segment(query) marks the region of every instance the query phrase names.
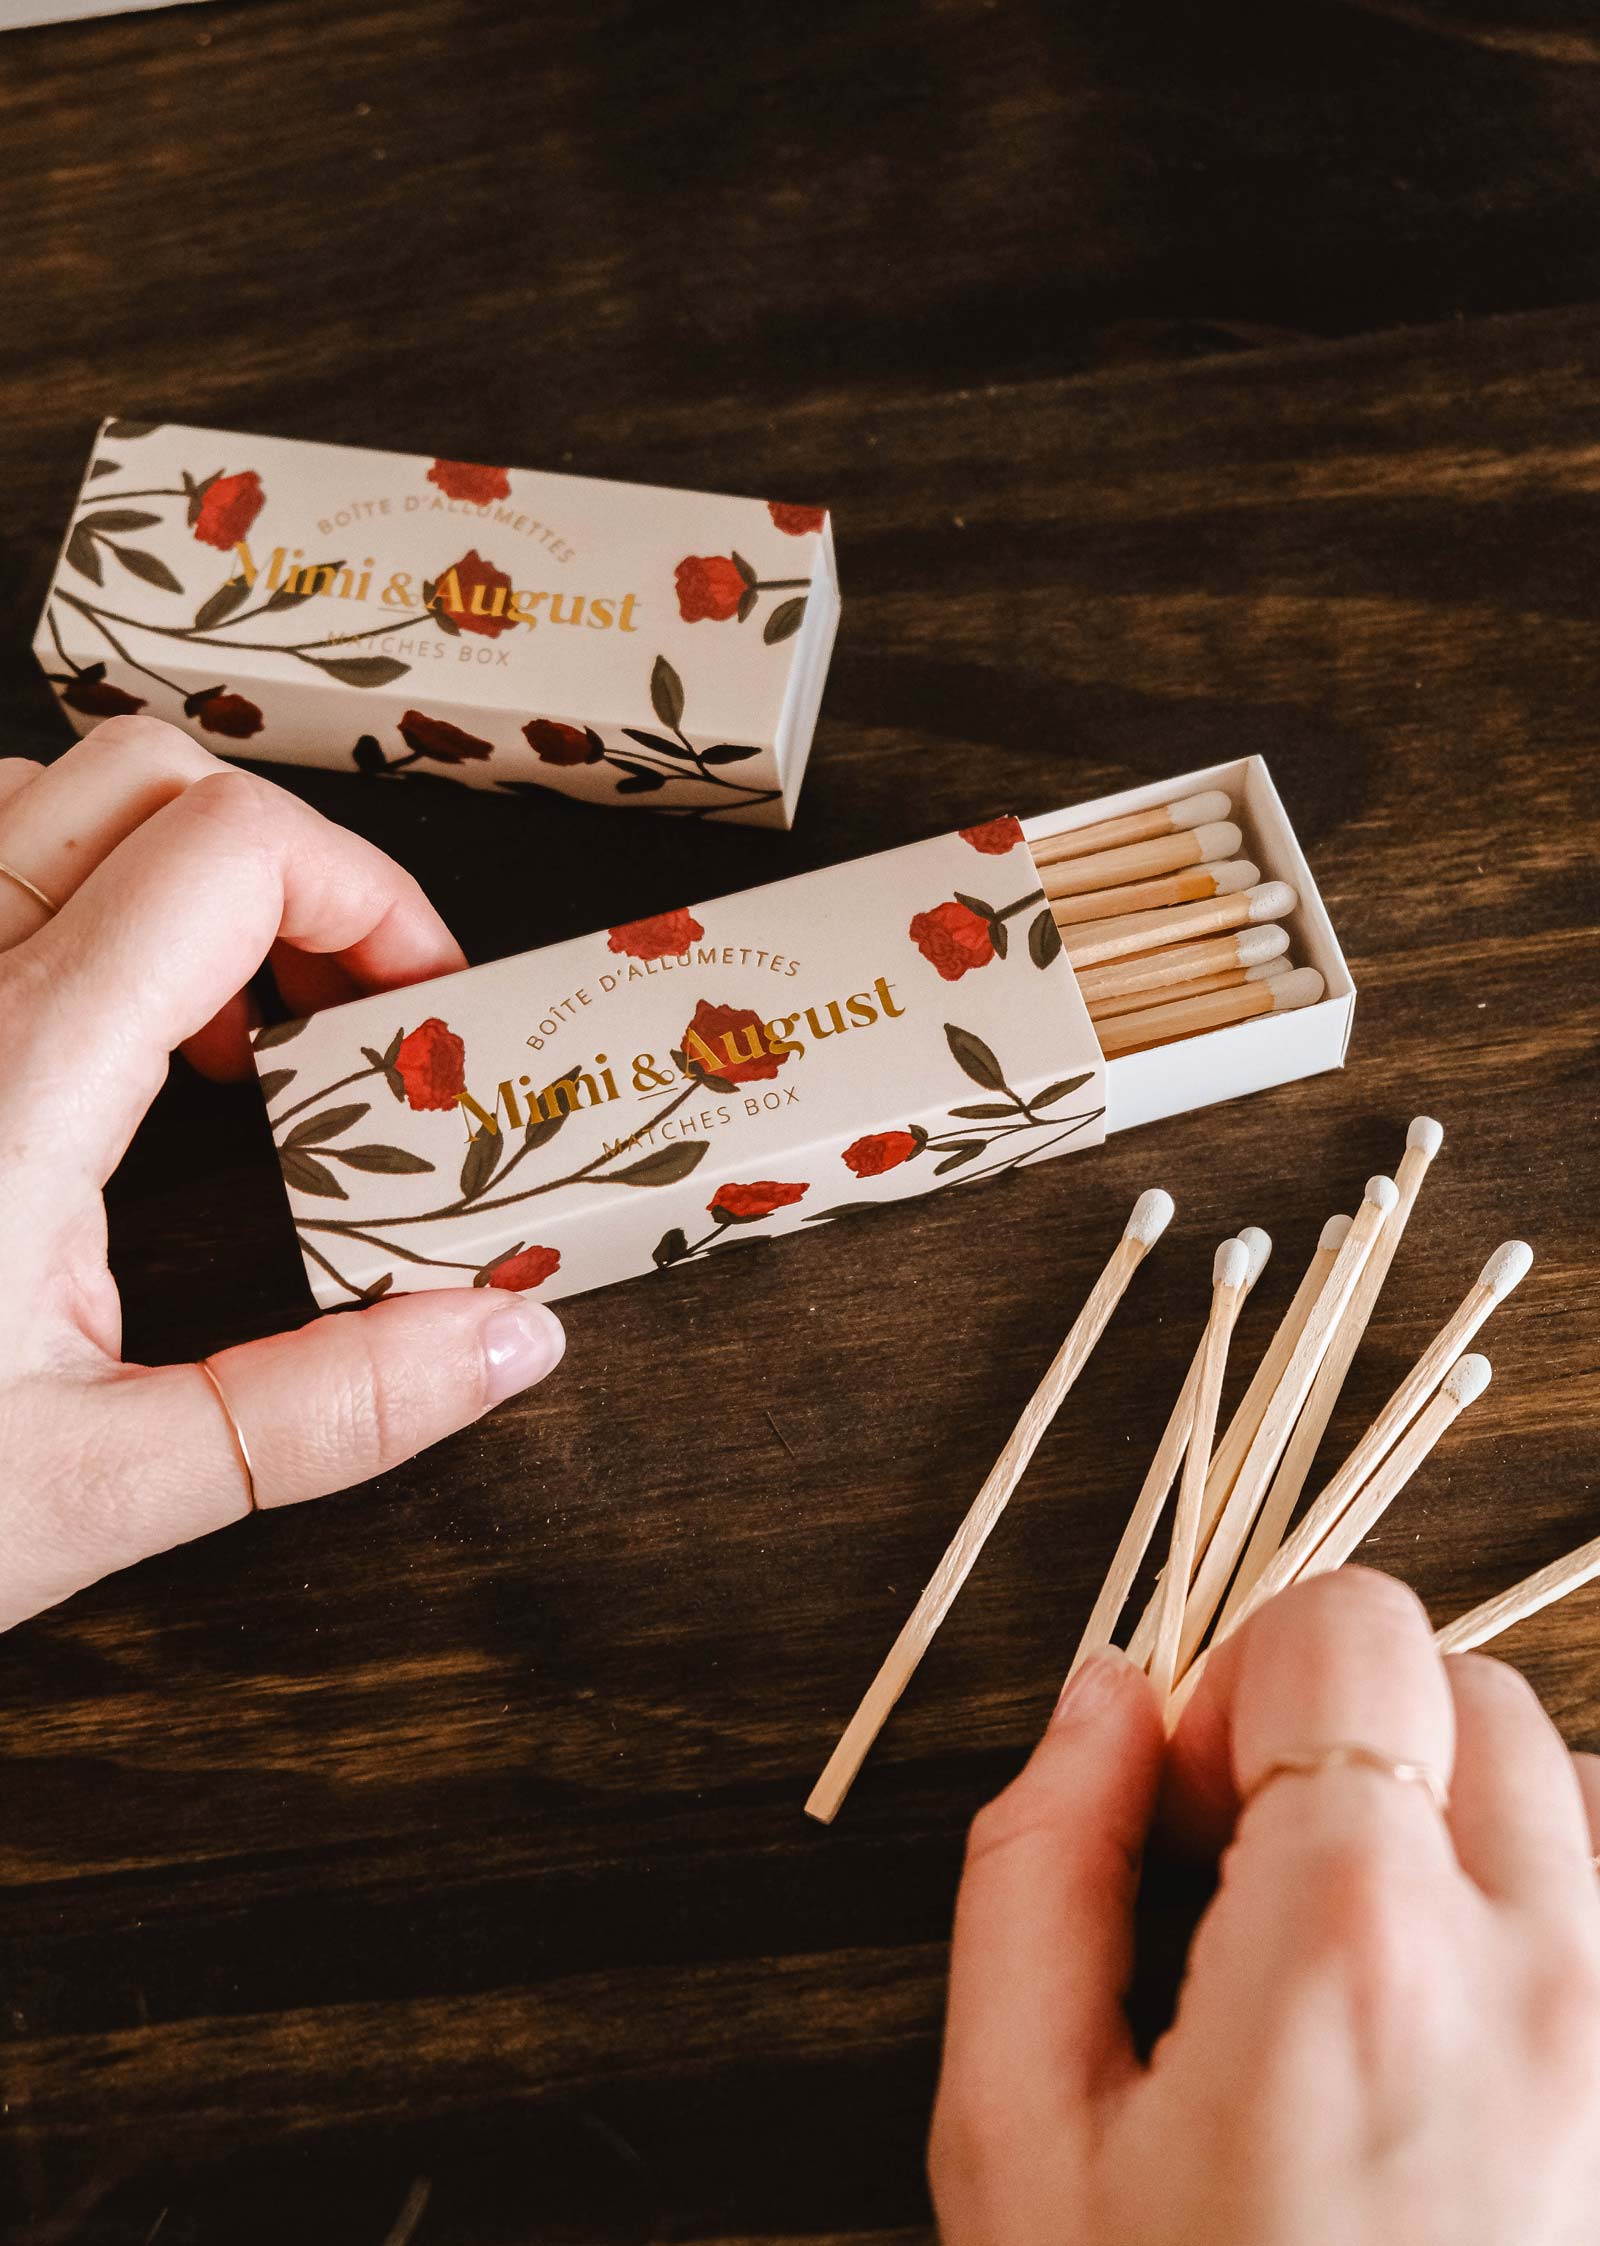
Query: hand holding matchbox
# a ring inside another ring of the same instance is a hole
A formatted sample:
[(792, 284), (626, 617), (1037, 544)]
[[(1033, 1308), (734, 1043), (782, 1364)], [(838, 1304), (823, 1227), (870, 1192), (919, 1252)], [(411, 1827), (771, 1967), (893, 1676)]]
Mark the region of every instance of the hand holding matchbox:
[[(555, 1299), (1088, 1147), (1110, 1132), (1341, 1065), (1355, 989), (1264, 764), (1249, 758), (1026, 823), (1003, 817), (857, 862), (610, 929), (263, 1031), (255, 1048), (278, 1156), (313, 1291), (328, 1306), (407, 1288), (490, 1283)], [(1122, 912), (1122, 889), (1144, 890), (1150, 859), (1182, 865), (1187, 852), (1209, 894)], [(1062, 927), (1050, 891), (1072, 878), (1095, 880), (1096, 918)], [(1139, 982), (1134, 1009), (1099, 1013), (1091, 977), (1113, 973)], [(1215, 853), (1250, 848), (1236, 876)]]

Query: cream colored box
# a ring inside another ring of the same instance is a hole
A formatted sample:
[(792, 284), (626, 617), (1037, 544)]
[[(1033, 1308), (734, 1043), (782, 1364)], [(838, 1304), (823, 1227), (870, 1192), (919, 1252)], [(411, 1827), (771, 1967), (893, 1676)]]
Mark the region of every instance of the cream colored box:
[[(1355, 996), (1347, 969), (1264, 763), (1250, 758), (1027, 823), (1002, 818), (860, 861), (607, 930), (264, 1031), (256, 1061), (309, 1278), (328, 1306), (406, 1288), (481, 1283), (536, 1289), (548, 1300), (679, 1263), (707, 1260), (781, 1233), (1097, 1144), (1107, 1132), (1341, 1064)], [(1268, 876), (1293, 881), (1301, 901), (1290, 925), (1298, 955), (1325, 975), (1323, 1002), (1105, 1062), (1024, 838), (1214, 787), (1228, 789), (1250, 853)]]
[(35, 637), (36, 655), (80, 733), (105, 716), (144, 709), (185, 726), (218, 753), (333, 767), (389, 786), (428, 776), (511, 792), (543, 787), (596, 802), (783, 827), (793, 819), (839, 613), (830, 521), (824, 509), (164, 424), (112, 420), (102, 424)]

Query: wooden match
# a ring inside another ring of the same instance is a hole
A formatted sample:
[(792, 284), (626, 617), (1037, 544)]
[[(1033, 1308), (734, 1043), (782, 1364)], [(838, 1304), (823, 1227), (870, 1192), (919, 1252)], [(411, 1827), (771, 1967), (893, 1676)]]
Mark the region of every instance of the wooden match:
[(1169, 996), (1189, 997), (1205, 995), (1217, 990), (1236, 988), (1248, 982), (1268, 980), (1291, 970), (1287, 958), (1280, 956), (1250, 967), (1236, 968), (1212, 975), (1195, 978), (1153, 994), (1147, 991), (1093, 1001), (1087, 1005), (1091, 1021), (1109, 1020), (1126, 1013), (1139, 1011)]
[(1187, 798), (1114, 817), (1036, 840), (1031, 846), (1035, 862), (1041, 867), (1195, 828), (1228, 818), (1233, 805), (1225, 791), (1208, 790)]
[(1062, 929), (1137, 911), (1160, 909), (1234, 893), (1260, 885), (1260, 869), (1245, 859), (1200, 863), (1182, 872), (1133, 883), (1113, 892), (1101, 890), (1053, 899), (1051, 909), (1057, 927)]
[(832, 1753), (806, 1803), (806, 1813), (826, 1824), (836, 1815), (873, 1742), (919, 1664), (1055, 1414), (1077, 1378), (1140, 1263), (1170, 1222), (1174, 1205), (1169, 1194), (1156, 1188), (1140, 1195), (1118, 1243), (996, 1463)]
[(1462, 1653), (1482, 1645), (1537, 1612), (1600, 1576), (1600, 1536), (1476, 1607), (1436, 1632), (1434, 1640), (1441, 1653)]
[(1060, 899), (1144, 882), (1153, 877), (1173, 875), (1203, 862), (1233, 860), (1242, 846), (1241, 830), (1230, 821), (1211, 821), (1186, 830), (1120, 848), (1040, 865), (1046, 897)]
[(1146, 993), (1145, 1004), (1155, 1004), (1168, 995), (1170, 986), (1234, 968), (1261, 965), (1288, 952), (1288, 933), (1280, 924), (1270, 923), (1187, 943), (1179, 943), (1078, 973), (1077, 980), (1087, 1005), (1106, 998)]
[(1297, 909), (1298, 898), (1290, 883), (1271, 880), (1239, 892), (1151, 912), (1133, 913), (1088, 923), (1063, 940), (1067, 956), (1075, 971), (1196, 938), (1232, 931), (1249, 925), (1280, 920)]
[(1190, 1433), (1184, 1457), (1150, 1673), (1159, 1700), (1165, 1704), (1175, 1684), (1179, 1642), (1197, 1542), (1205, 1482), (1211, 1460), (1222, 1384), (1231, 1339), (1248, 1271), (1249, 1251), (1240, 1239), (1223, 1242), (1214, 1258), (1212, 1303), (1203, 1344)]
[(1096, 1032), (1103, 1054), (1108, 1058), (1225, 1027), (1270, 1013), (1294, 1010), (1318, 1003), (1325, 993), (1324, 979), (1316, 969), (1298, 968), (1268, 979), (1191, 997), (1184, 997), (1096, 1022)]

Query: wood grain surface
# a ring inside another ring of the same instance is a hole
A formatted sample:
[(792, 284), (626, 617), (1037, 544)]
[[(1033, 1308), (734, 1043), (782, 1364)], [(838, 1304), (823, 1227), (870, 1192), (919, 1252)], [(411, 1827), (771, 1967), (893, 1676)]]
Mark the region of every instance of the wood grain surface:
[[(16, 33), (0, 42), (7, 315), (0, 324), (1, 750), (54, 753), (63, 737), (27, 640), (96, 416), (122, 411), (832, 504), (845, 616), (798, 828), (787, 836), (305, 773), (287, 783), (418, 872), (478, 959), (967, 823), (1258, 751), (1270, 758), (1361, 989), (1349, 1069), (883, 1216), (563, 1305), (571, 1349), (552, 1383), (372, 1488), (243, 1526), (98, 1587), (0, 1646), (0, 2234), (25, 2246), (646, 2246), (911, 2246), (929, 2235), (921, 2168), (950, 1907), (967, 1818), (1017, 1766), (1048, 1708), (1203, 1322), (1215, 1240), (1253, 1220), (1278, 1243), (1234, 1347), (1234, 1396), (1318, 1236), (1428, 1110), (1447, 1133), (1323, 1450), (1325, 1475), (1503, 1237), (1535, 1243), (1535, 1272), (1485, 1332), (1496, 1380), (1386, 1520), (1373, 1548), (1445, 1617), (1595, 1532), (1595, 769), (1600, 686), (1600, 40), (1581, 5), (872, 6), (815, 12), (259, 0)], [(256, 1099), (174, 1073), (110, 1195), (130, 1356), (181, 1359), (304, 1318), (308, 1307)], [(830, 1832), (801, 1817), (806, 1790), (1110, 1249), (1136, 1192), (1160, 1183), (1179, 1206)], [(1600, 1595), (1592, 1589), (1507, 1640), (1574, 1743), (1600, 1747)], [(1157, 1956), (1178, 1954), (1196, 1881), (1165, 1866), (1149, 1882)]]

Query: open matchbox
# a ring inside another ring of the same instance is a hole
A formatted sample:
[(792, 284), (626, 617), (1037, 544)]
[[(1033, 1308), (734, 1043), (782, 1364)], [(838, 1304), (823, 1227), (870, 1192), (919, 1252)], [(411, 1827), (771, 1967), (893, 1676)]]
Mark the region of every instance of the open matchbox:
[(101, 425), (35, 636), (35, 654), (79, 733), (107, 717), (145, 710), (186, 727), (217, 753), (330, 767), (392, 784), (429, 777), (511, 792), (549, 788), (590, 801), (740, 823), (790, 825), (807, 759), (840, 609), (830, 523), (824, 509), (118, 418)]
[[(559, 1298), (1099, 1144), (1105, 1135), (1343, 1065), (1356, 989), (1265, 762), (1253, 756), (1020, 822), (1003, 819), (340, 1006), (259, 1033), (255, 1057), (312, 1292), (325, 1307), (419, 1287), (493, 1283)], [(1226, 790), (1252, 860), (1299, 896), (1287, 927), (1297, 957), (1324, 977), (1321, 1001), (1106, 1061), (1044, 898), (1029, 842), (1210, 789)], [(967, 898), (983, 906), (999, 939), (952, 947), (939, 908)]]

